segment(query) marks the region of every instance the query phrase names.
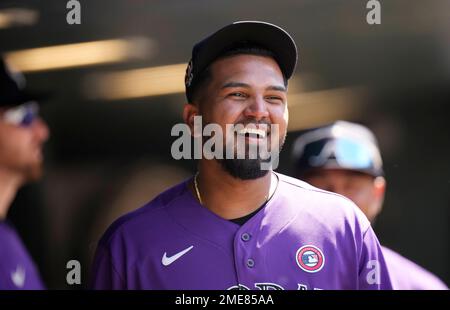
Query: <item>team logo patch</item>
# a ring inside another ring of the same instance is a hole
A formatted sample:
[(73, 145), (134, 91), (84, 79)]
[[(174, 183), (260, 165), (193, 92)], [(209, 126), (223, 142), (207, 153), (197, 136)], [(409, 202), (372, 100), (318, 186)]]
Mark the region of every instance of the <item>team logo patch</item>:
[(314, 273), (319, 271), (323, 268), (325, 261), (325, 257), (320, 249), (312, 245), (305, 245), (298, 249), (296, 253), (296, 261), (298, 266), (303, 270), (310, 273)]

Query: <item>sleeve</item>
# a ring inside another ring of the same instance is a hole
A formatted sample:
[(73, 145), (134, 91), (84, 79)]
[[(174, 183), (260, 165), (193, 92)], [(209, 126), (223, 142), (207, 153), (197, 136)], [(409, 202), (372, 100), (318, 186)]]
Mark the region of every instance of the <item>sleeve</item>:
[(363, 236), (363, 240), (360, 258), (359, 271), (359, 289), (364, 290), (392, 290), (392, 286), (390, 277), (380, 244), (371, 226), (369, 226)]
[(91, 269), (90, 288), (98, 290), (122, 290), (127, 289), (126, 284), (122, 277), (114, 265), (110, 251), (107, 245), (99, 243), (96, 252), (93, 264)]

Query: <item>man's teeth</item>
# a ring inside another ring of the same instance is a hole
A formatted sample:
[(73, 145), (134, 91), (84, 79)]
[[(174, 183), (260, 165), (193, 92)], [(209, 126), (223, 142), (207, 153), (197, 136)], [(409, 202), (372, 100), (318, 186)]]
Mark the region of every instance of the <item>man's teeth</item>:
[(265, 139), (267, 132), (261, 129), (251, 128), (245, 128), (237, 132), (239, 133), (237, 134), (242, 135), (251, 134), (259, 136)]

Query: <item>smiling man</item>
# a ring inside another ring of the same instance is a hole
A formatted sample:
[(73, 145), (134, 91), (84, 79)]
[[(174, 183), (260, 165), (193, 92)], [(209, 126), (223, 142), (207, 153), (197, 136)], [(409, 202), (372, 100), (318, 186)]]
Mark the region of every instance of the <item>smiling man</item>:
[(6, 219), (6, 215), (15, 196), (20, 187), (26, 183), (38, 180), (41, 176), (43, 159), (42, 148), (49, 135), (48, 127), (38, 115), (38, 104), (34, 101), (34, 97), (23, 88), (23, 77), (16, 73), (15, 77), (0, 58), (0, 289), (42, 289), (43, 285), (36, 267), (16, 231)]
[[(198, 173), (193, 177), (169, 189), (141, 208), (124, 216), (111, 225), (100, 241), (93, 266), (92, 287), (99, 289), (258, 289), (262, 290), (283, 289), (390, 289), (391, 285), (379, 244), (366, 218), (352, 202), (344, 197), (317, 189), (301, 181), (273, 172), (271, 168), (265, 169), (263, 163), (273, 162), (286, 137), (288, 120), (287, 99), (288, 80), (294, 72), (297, 60), (297, 48), (291, 36), (281, 28), (265, 22), (236, 22), (217, 31), (194, 46), (185, 79), (187, 101), (183, 114), (184, 121), (194, 133), (195, 118), (201, 116), (205, 126), (215, 123), (223, 132), (222, 155), (235, 155), (216, 158), (202, 158), (198, 163)], [(265, 158), (260, 152), (254, 153), (255, 145), (265, 145), (270, 151), (270, 158)], [(239, 147), (236, 137), (244, 140), (243, 146)], [(235, 131), (226, 131), (229, 125), (236, 127)]]

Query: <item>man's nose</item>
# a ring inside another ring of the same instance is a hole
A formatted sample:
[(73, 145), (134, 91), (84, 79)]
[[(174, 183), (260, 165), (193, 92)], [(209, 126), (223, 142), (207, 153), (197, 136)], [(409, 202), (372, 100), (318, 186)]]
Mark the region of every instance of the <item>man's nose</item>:
[(35, 134), (37, 137), (41, 142), (45, 142), (49, 138), (50, 132), (48, 127), (44, 120), (40, 118), (38, 118), (33, 122), (32, 127), (33, 129)]
[(267, 104), (262, 96), (257, 96), (252, 99), (247, 107), (244, 112), (245, 116), (251, 118), (255, 118), (253, 119), (260, 120), (269, 117), (269, 113), (267, 108)]

